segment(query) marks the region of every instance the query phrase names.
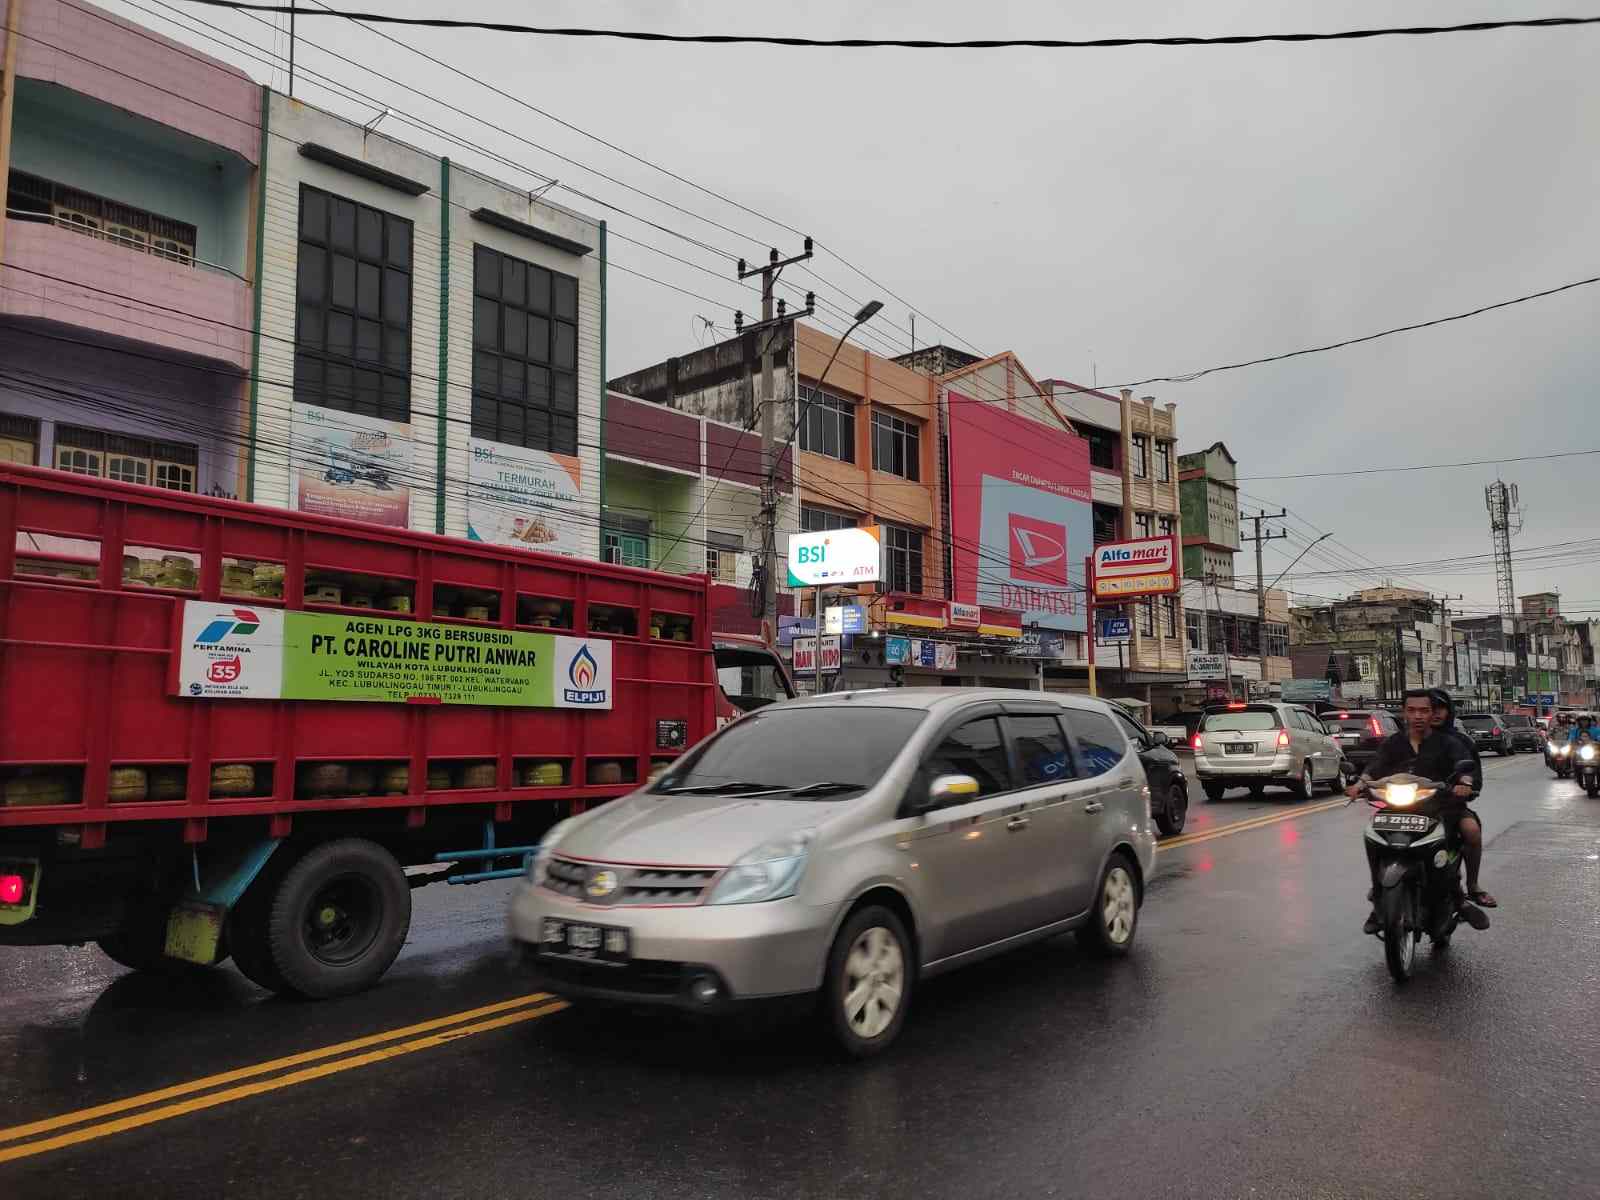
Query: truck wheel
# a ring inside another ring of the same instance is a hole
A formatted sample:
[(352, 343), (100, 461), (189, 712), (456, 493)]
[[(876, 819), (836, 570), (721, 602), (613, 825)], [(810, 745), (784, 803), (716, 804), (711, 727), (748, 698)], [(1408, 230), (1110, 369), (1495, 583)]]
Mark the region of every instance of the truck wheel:
[(407, 937), (411, 911), (410, 886), (398, 861), (385, 848), (365, 839), (343, 839), (316, 846), (289, 868), (274, 893), (267, 920), (267, 943), (272, 963), (288, 991), (316, 1000), (350, 994), (369, 988), (390, 967)]
[(277, 872), (258, 878), (229, 916), (228, 937), (234, 963), (247, 980), (268, 991), (281, 992), (287, 990), (287, 984), (272, 959), (267, 928), (271, 902), (278, 876)]

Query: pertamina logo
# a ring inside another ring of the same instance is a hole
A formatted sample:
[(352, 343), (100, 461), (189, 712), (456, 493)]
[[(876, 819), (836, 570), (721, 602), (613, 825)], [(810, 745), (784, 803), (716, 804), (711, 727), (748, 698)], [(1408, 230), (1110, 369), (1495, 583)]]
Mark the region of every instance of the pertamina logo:
[(194, 638), (195, 645), (215, 645), (230, 637), (246, 637), (255, 633), (260, 624), (260, 617), (250, 610), (236, 608), (232, 610), (232, 618), (217, 618), (208, 623)]
[(1014, 513), (1009, 515), (1010, 551), (1010, 573), (1013, 578), (1063, 587), (1068, 586), (1066, 526), (1062, 524)]
[(563, 690), (564, 700), (570, 704), (586, 704), (603, 705), (607, 698), (605, 689), (595, 689), (599, 673), (599, 667), (587, 645), (582, 645), (569, 661), (568, 676), (572, 686)]

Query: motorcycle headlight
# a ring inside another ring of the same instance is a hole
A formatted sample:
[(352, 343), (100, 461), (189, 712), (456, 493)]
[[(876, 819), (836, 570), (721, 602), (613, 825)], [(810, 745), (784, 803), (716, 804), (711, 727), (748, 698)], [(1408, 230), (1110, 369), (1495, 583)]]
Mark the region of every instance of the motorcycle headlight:
[(1384, 799), (1387, 804), (1393, 807), (1408, 807), (1414, 804), (1418, 798), (1418, 785), (1409, 783), (1403, 784), (1397, 783), (1388, 785), (1384, 790)]
[(713, 905), (762, 902), (785, 898), (795, 894), (809, 854), (809, 847), (814, 835), (811, 831), (803, 831), (761, 844), (744, 855), (724, 873), (706, 902)]
[(1588, 761), (1593, 760), (1597, 754), (1594, 745), (1584, 745), (1579, 750), (1579, 755), (1583, 760)]
[(1556, 747), (1556, 752), (1558, 756), (1566, 756), (1570, 754), (1572, 748), (1567, 744), (1561, 744)]
[(549, 861), (558, 842), (569, 830), (573, 822), (573, 818), (567, 818), (557, 823), (548, 830), (529, 862), (527, 876), (528, 881), (535, 886), (543, 884), (547, 877)]

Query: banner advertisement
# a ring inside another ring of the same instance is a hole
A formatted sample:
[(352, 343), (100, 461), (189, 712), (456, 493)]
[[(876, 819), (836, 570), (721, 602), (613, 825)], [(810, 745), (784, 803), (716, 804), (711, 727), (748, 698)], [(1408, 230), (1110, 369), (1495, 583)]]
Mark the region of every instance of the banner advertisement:
[(467, 491), (468, 539), (504, 546), (583, 557), (587, 544), (582, 516), (581, 461), (577, 458), (470, 437)]
[(295, 402), (291, 407), (291, 503), (298, 511), (404, 528), (410, 525), (411, 481), (415, 471), (409, 425)]
[[(801, 677), (815, 674), (817, 670), (816, 655), (816, 636), (806, 637), (796, 637), (793, 642), (793, 657), (792, 668), (795, 675)], [(822, 639), (822, 673), (833, 674), (839, 672), (841, 660), (841, 637), (833, 635), (824, 635)]]
[(909, 638), (894, 636), (885, 638), (884, 647), (884, 658), (887, 665), (906, 665), (910, 662), (911, 642)]
[(613, 703), (612, 647), (609, 641), (479, 627), (245, 607), (189, 601), (183, 607), (178, 675), (178, 694), (199, 698), (280, 699), (610, 709)]
[(935, 669), (942, 671), (953, 671), (957, 670), (958, 648), (954, 643), (937, 643)]
[(957, 604), (985, 604), (1022, 611), (1022, 623), (1061, 632), (1087, 632), (1084, 563), (1093, 548), (1088, 446), (1084, 438), (953, 392), (948, 393), (950, 418), (949, 451), (953, 585)]
[(788, 587), (818, 586), (879, 581), (881, 577), (881, 546), (878, 529), (874, 525), (816, 532), (794, 533), (788, 535)]

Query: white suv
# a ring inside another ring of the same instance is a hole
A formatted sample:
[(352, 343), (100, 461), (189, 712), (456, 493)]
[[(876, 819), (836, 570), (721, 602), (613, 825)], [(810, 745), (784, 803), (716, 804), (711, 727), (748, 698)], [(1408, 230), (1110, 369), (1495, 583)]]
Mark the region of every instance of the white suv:
[(1228, 787), (1248, 786), (1254, 797), (1270, 784), (1290, 787), (1300, 798), (1311, 799), (1320, 784), (1337, 791), (1345, 785), (1346, 773), (1343, 753), (1335, 737), (1317, 716), (1301, 706), (1282, 703), (1238, 703), (1208, 711), (1193, 741), (1195, 770), (1209, 801), (1219, 801)]

